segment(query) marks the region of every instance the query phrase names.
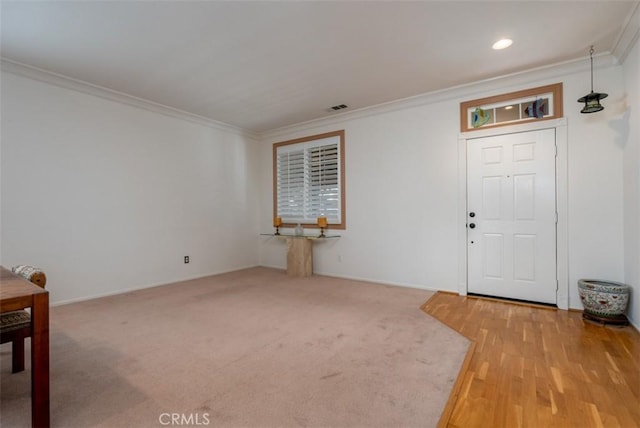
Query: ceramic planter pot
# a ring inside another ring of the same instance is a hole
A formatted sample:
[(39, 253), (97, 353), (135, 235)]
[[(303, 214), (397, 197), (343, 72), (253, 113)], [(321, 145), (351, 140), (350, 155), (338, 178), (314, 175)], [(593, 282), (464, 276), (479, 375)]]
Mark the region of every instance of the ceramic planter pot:
[(589, 279), (579, 279), (578, 284), (579, 294), (586, 313), (600, 317), (618, 317), (624, 314), (628, 304), (630, 292), (630, 287), (625, 284), (615, 282)]

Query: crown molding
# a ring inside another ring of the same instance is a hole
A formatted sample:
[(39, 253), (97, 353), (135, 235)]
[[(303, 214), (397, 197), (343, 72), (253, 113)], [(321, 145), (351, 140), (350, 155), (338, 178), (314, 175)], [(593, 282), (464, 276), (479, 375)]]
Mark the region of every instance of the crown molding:
[[(562, 76), (588, 71), (590, 67), (589, 61), (582, 59), (573, 60), (505, 75), (417, 95), (372, 106), (362, 108), (300, 123), (261, 132), (260, 136), (261, 140), (271, 140), (299, 132), (306, 132), (311, 128), (315, 128), (331, 126), (344, 126), (345, 121), (363, 118), (400, 110), (453, 100), (457, 102), (464, 99), (469, 99), (488, 92), (502, 90), (506, 87), (516, 87), (528, 85), (533, 81), (548, 81), (554, 83)], [(597, 68), (606, 68), (617, 64), (616, 58), (608, 52), (593, 57)]]
[[(503, 90), (505, 86), (517, 86), (526, 85), (533, 81), (557, 80), (559, 76), (589, 71), (589, 63), (583, 59), (574, 60), (495, 77), (387, 102), (333, 115), (260, 132), (256, 132), (194, 114), (62, 75), (4, 58), (0, 58), (1, 71), (19, 75), (25, 77), (143, 109), (238, 135), (255, 140), (263, 140), (276, 138), (298, 132), (305, 132), (312, 128), (342, 125), (345, 121), (368, 117), (390, 112), (452, 100), (468, 99), (476, 95), (497, 90)], [(605, 53), (594, 56), (597, 68), (607, 67), (619, 64), (631, 49), (640, 32), (640, 8), (637, 4), (614, 49), (619, 54)]]
[(211, 119), (161, 104), (96, 85), (80, 80), (4, 58), (0, 58), (0, 65), (2, 71), (72, 90), (139, 108), (156, 113), (183, 120), (222, 131), (257, 140), (260, 136), (255, 132), (222, 122)]
[(635, 2), (634, 9), (626, 21), (623, 29), (615, 43), (612, 52), (618, 63), (620, 64), (624, 63), (629, 53), (634, 46), (640, 36), (640, 2)]

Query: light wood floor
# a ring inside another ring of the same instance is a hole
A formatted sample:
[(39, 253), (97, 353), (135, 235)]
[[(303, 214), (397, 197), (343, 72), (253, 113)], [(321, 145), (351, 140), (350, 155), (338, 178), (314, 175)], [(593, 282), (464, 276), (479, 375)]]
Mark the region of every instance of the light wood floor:
[(437, 292), (424, 306), (423, 310), (474, 342), (440, 423), (440, 427), (581, 427), (640, 427), (640, 334), (632, 327), (607, 327), (582, 320), (581, 312), (547, 309)]

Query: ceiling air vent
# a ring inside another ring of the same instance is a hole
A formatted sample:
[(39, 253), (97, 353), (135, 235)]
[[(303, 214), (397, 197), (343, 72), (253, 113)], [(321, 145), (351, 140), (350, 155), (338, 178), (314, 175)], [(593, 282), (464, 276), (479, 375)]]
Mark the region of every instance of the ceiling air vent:
[(341, 105), (336, 105), (329, 108), (328, 111), (337, 111), (339, 110), (348, 108), (348, 106), (344, 104), (339, 104)]

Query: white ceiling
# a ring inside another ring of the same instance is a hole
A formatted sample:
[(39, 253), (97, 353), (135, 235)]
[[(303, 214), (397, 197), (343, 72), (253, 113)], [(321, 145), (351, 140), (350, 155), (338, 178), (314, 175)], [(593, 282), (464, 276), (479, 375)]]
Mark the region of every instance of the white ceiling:
[[(470, 1), (376, 2), (320, 1), (258, 2), (156, 1), (48, 2), (1, 1), (1, 57), (256, 132), (269, 130), (338, 113), (326, 111), (335, 104), (348, 104), (349, 111), (433, 91), (549, 65), (587, 59), (589, 46), (594, 44), (597, 54), (614, 52), (638, 1), (525, 1)], [(500, 37), (513, 38), (514, 46), (502, 51), (492, 51), (491, 44)]]

